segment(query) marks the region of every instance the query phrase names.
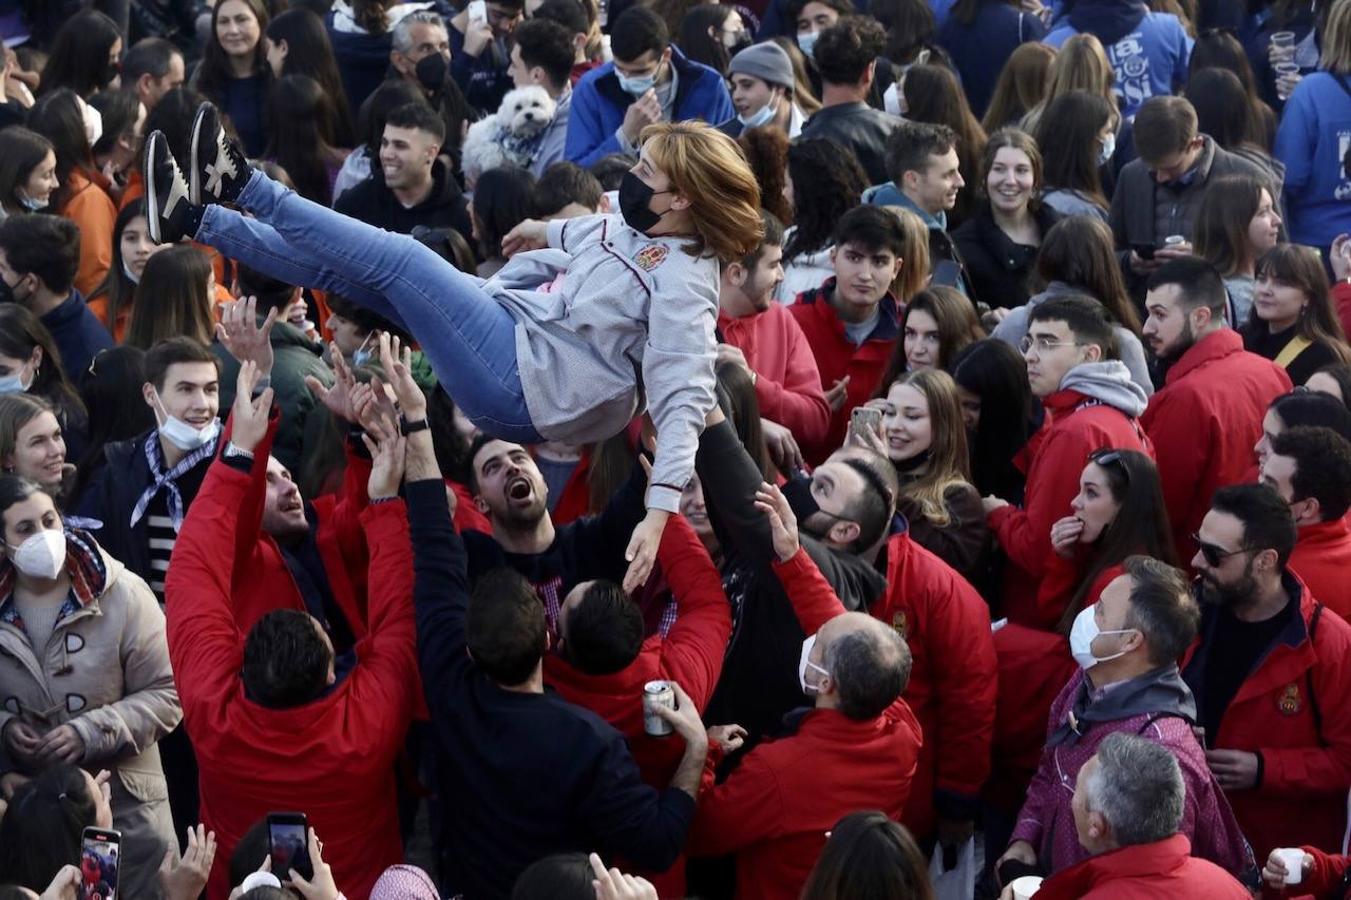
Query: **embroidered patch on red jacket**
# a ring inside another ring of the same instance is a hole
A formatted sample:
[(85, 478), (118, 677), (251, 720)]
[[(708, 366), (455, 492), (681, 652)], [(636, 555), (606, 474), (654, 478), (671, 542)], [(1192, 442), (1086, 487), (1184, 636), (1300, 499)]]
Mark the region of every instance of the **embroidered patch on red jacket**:
[(636, 253), (633, 259), (636, 264), (645, 271), (650, 272), (659, 266), (668, 256), (670, 250), (667, 246), (659, 244), (651, 244)]
[(902, 639), (907, 639), (908, 625), (907, 617), (905, 611), (897, 611), (893, 613), (891, 624), (893, 628)]
[(1302, 708), (1299, 688), (1297, 684), (1291, 683), (1284, 688), (1278, 700), (1278, 708), (1283, 715), (1292, 716), (1298, 714)]

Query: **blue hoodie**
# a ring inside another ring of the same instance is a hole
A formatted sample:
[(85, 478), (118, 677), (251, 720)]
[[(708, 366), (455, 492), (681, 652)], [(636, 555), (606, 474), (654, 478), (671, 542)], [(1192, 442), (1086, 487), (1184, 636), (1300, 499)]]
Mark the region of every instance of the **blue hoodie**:
[(1022, 42), (1043, 40), (1047, 30), (1037, 16), (1024, 12), (1002, 0), (984, 0), (970, 24), (964, 24), (949, 15), (938, 31), (938, 42), (950, 55), (960, 75), (961, 83), (974, 113), (979, 118), (985, 114), (999, 76), (1008, 59)]
[(1320, 72), (1304, 77), (1287, 100), (1276, 138), (1275, 156), (1286, 165), (1284, 190), (1287, 213), (1286, 224), (1292, 242), (1326, 249), (1340, 232), (1351, 232), (1351, 175), (1346, 170), (1351, 151), (1351, 75)]
[(1080, 33), (1093, 33), (1103, 43), (1116, 76), (1115, 90), (1118, 95), (1123, 116), (1132, 118), (1143, 103), (1151, 97), (1171, 94), (1184, 83), (1193, 42), (1175, 15), (1150, 12), (1144, 3), (1137, 0), (1078, 0), (1058, 22), (1044, 40), (1046, 44), (1058, 48), (1071, 37)]

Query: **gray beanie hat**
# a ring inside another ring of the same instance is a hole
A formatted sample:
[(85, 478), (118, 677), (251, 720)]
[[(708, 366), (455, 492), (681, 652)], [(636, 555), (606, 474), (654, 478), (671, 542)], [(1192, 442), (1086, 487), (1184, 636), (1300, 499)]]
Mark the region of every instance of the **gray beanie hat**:
[(795, 85), (792, 63), (787, 53), (773, 41), (765, 41), (743, 49), (734, 56), (729, 65), (728, 74), (745, 74), (761, 79), (770, 84), (782, 86), (792, 90)]

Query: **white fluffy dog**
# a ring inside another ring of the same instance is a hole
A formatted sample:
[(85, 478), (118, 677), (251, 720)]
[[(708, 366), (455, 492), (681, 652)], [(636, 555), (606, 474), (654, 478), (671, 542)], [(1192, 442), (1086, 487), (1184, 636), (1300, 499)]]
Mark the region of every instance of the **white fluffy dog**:
[(471, 125), (462, 148), (462, 165), (467, 185), (472, 188), (482, 172), (508, 164), (529, 167), (538, 149), (540, 135), (553, 120), (556, 112), (556, 103), (541, 86), (530, 86), (512, 90), (506, 94), (496, 114)]

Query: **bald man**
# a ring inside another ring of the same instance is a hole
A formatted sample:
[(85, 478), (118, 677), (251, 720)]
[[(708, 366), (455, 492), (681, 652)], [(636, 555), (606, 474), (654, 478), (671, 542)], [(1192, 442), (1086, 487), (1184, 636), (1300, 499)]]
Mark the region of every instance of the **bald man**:
[[(775, 567), (808, 638), (798, 670), (803, 691), (815, 705), (788, 715), (785, 735), (755, 747), (723, 783), (703, 793), (690, 838), (690, 855), (737, 856), (737, 897), (753, 900), (799, 896), (830, 831), (841, 817), (859, 809), (880, 809), (899, 821), (915, 772), (922, 737), (919, 723), (902, 697), (911, 669), (911, 651), (896, 630), (864, 613), (842, 612), (839, 600), (799, 543), (791, 509), (777, 488), (764, 484), (755, 504), (769, 517), (778, 562)], [(710, 728), (710, 756), (739, 747), (741, 739), (738, 725)]]

